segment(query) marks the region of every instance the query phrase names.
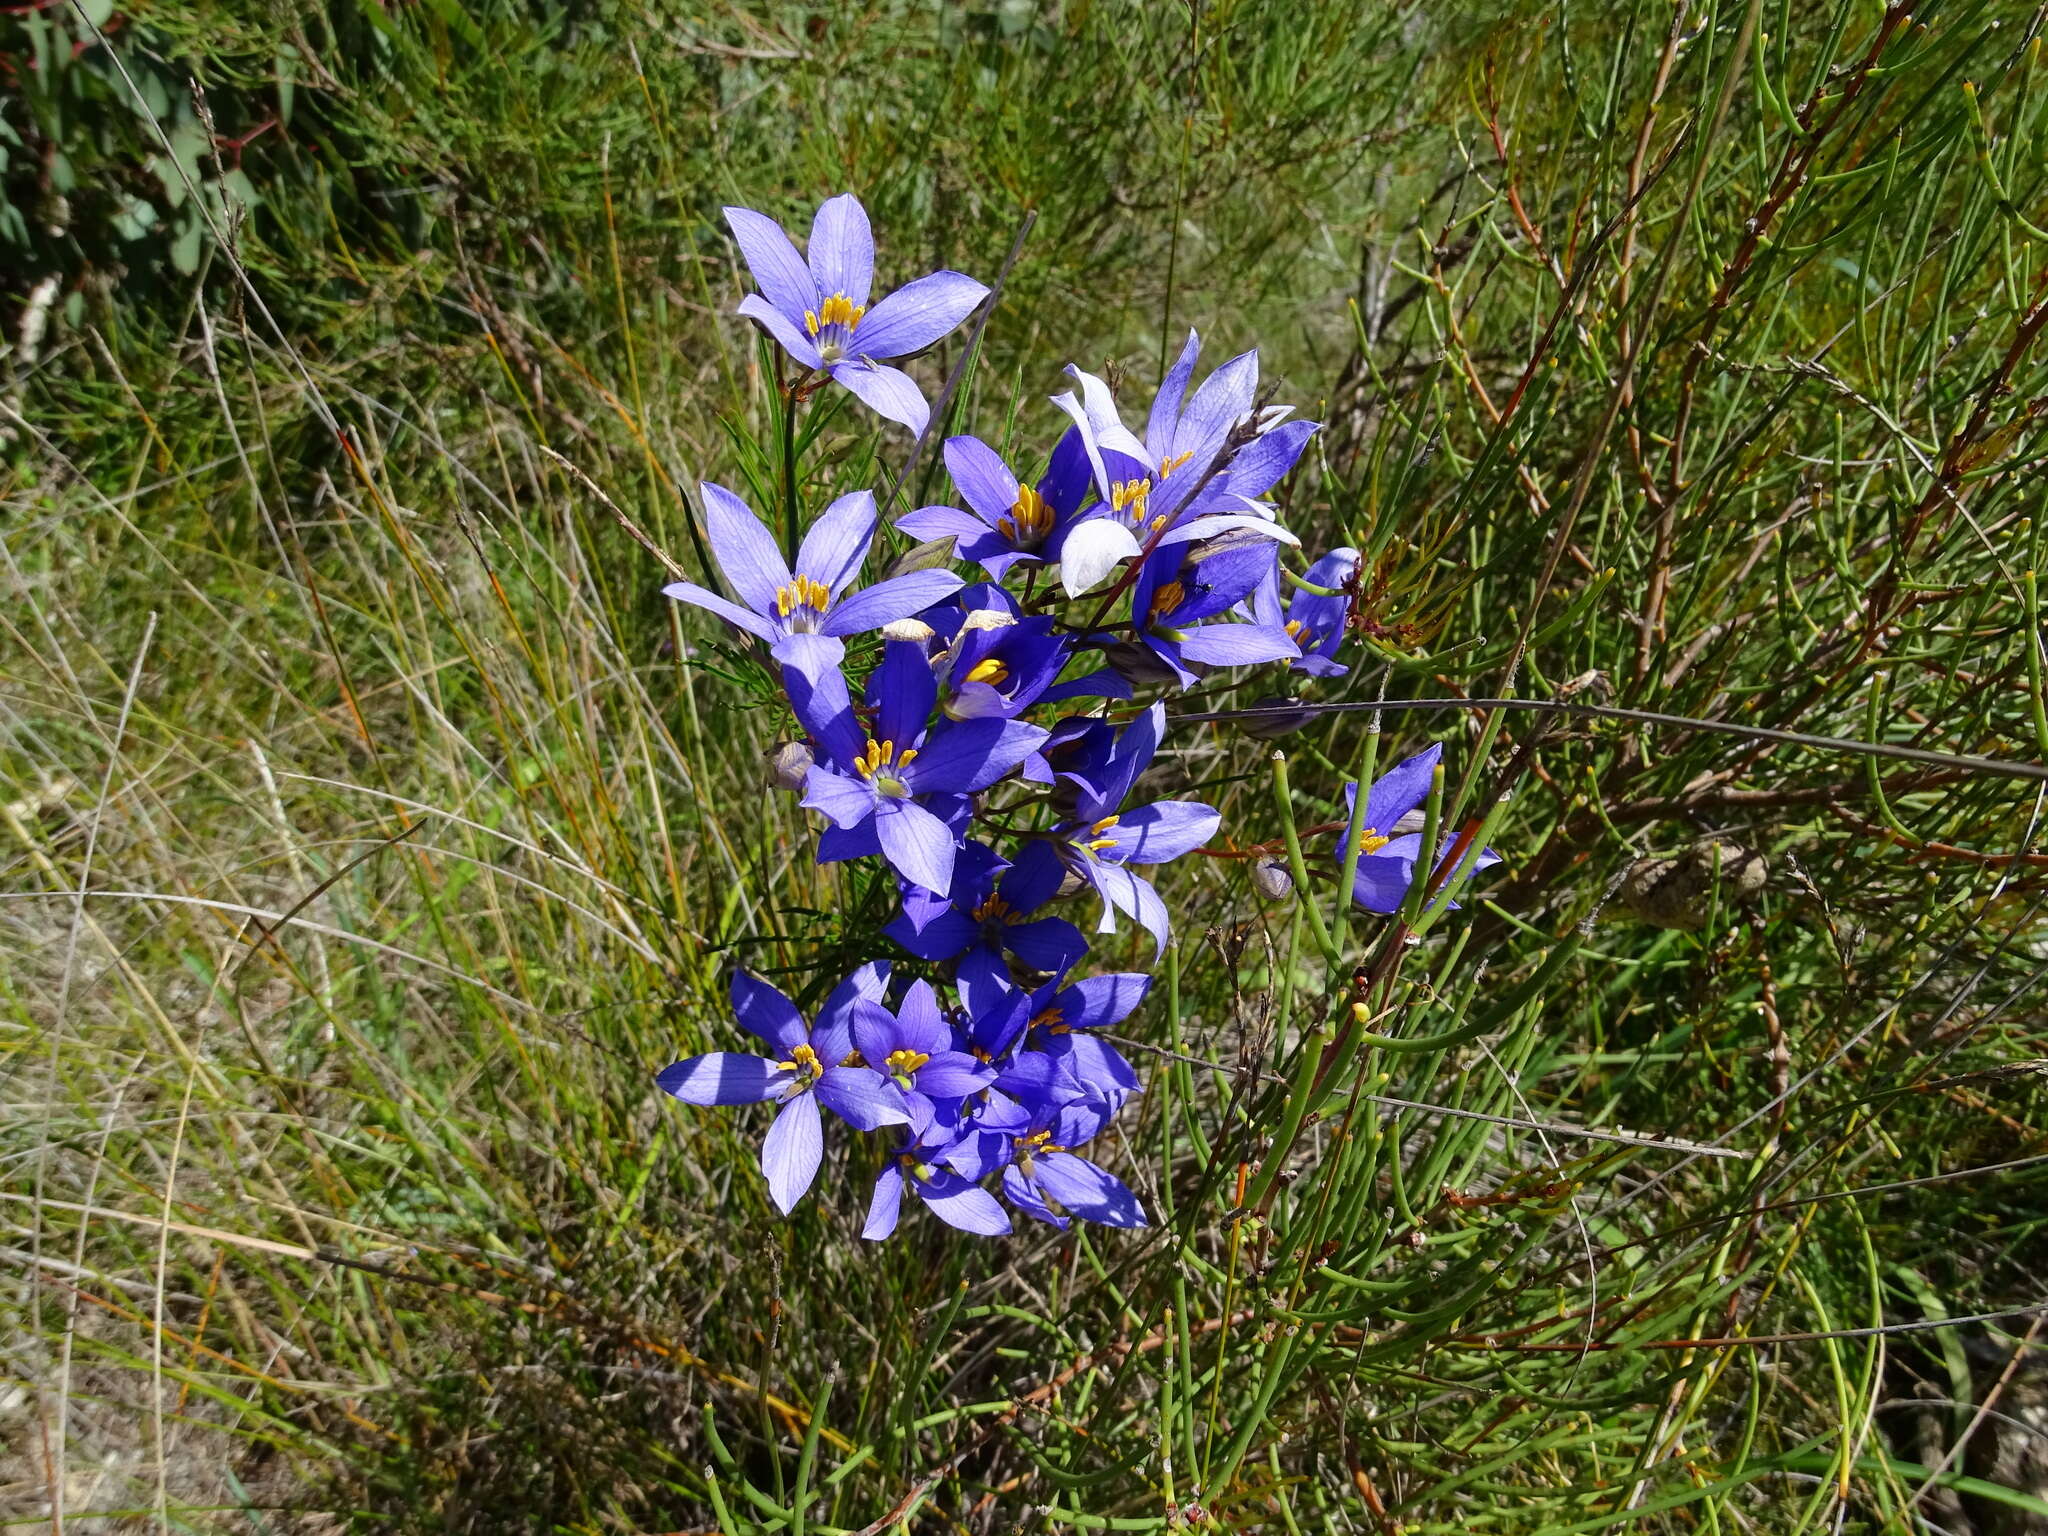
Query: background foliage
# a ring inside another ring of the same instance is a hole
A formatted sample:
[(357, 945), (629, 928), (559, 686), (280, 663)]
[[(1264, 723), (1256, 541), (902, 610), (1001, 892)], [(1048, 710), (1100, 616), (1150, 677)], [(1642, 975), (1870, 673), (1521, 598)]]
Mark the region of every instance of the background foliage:
[[(0, 15), (4, 479), (0, 1202), (10, 1330), (0, 1408), (0, 1508), (15, 1524), (245, 1530), (1810, 1530), (2019, 1530), (2048, 1516), (2036, 1421), (2035, 1316), (1921, 1333), (1854, 1334), (2043, 1302), (2040, 786), (1984, 773), (1607, 722), (1553, 727), (1488, 711), (1387, 715), (1381, 764), (1438, 736), (1480, 805), (1504, 790), (1496, 881), (1412, 950), (1361, 922), (1333, 965), (1296, 904), (1261, 900), (1240, 860), (1190, 860), (1167, 877), (1181, 932), (1133, 1036), (1160, 1050), (1117, 1159), (1159, 1219), (1150, 1232), (970, 1243), (928, 1223), (879, 1251), (856, 1240), (868, 1168), (781, 1222), (760, 1188), (747, 1115), (676, 1115), (649, 1080), (673, 1056), (730, 1043), (722, 976), (735, 960), (796, 978), (862, 935), (848, 875), (814, 869), (805, 815), (761, 786), (780, 722), (658, 590), (656, 566), (545, 451), (562, 453), (685, 564), (695, 561), (682, 486), (745, 474), (772, 407), (716, 210), (738, 200), (790, 217), (846, 187), (866, 198), (897, 277), (942, 262), (988, 276), (1036, 211), (968, 392), (968, 420), (1041, 447), (1060, 361), (1112, 361), (1146, 386), (1183, 328), (1262, 350), (1268, 375), (1330, 425), (1288, 492), (1291, 525), (1372, 557), (1357, 667), (1322, 699), (1531, 693), (2011, 760), (2048, 757), (2037, 599), (2046, 266), (2038, 11), (2010, 0), (1394, 5), (543, 6), (502, 0), (114, 9), (35, 2)], [(1228, 726), (1183, 726), (1161, 773), (1216, 800), (1239, 848), (1281, 836), (1265, 745)], [(1659, 928), (1620, 894), (1630, 866), (1713, 832), (1765, 855), (1769, 883), (1751, 902), (1711, 887)], [(1343, 1023), (1353, 964), (1378, 962), (1392, 1002), (1319, 1116), (1274, 1151), (1283, 1086)], [(1368, 738), (1361, 715), (1334, 715), (1285, 740), (1297, 819), (1326, 821)], [(828, 435), (807, 493), (894, 478)], [(1729, 1157), (1578, 1137), (1583, 1126), (1675, 1137)], [(1224, 679), (1184, 708), (1251, 702)]]

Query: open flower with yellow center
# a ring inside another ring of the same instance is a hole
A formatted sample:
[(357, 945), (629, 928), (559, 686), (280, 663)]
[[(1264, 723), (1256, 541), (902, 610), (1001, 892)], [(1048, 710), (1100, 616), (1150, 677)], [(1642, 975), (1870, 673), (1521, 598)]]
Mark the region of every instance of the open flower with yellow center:
[(843, 638), (878, 629), (944, 600), (962, 587), (961, 579), (950, 571), (924, 570), (899, 575), (858, 591), (847, 590), (867, 556), (877, 523), (873, 494), (863, 490), (836, 499), (806, 532), (792, 572), (773, 536), (738, 495), (707, 481), (700, 488), (709, 548), (737, 603), (686, 580), (664, 587), (666, 595), (705, 609), (768, 642), (777, 660), (811, 674), (835, 665), (844, 654)]
[(934, 962), (958, 960), (964, 966), (970, 956), (984, 955), (1000, 963), (1000, 956), (1011, 953), (1031, 969), (1057, 974), (1064, 973), (1086, 953), (1087, 941), (1071, 921), (1043, 914), (1063, 883), (1065, 871), (1051, 843), (1037, 839), (1018, 849), (1014, 862), (1007, 864), (983, 844), (970, 840), (958, 851), (952, 893), (942, 898), (911, 889), (905, 893), (902, 910), (883, 931), (912, 954)]
[[(1091, 1096), (1118, 1102), (1138, 1090), (1138, 1077), (1131, 1065), (1102, 1032), (1121, 1024), (1143, 1003), (1151, 988), (1151, 978), (1136, 972), (1110, 973), (1070, 981), (1059, 977), (1029, 992), (1016, 988), (1006, 971), (983, 956), (970, 956), (959, 968), (959, 986), (969, 1014), (968, 1034), (993, 1033), (998, 1054), (1013, 1043), (1028, 1052), (1045, 1054), (1071, 1083)], [(1008, 1032), (1012, 1019), (1022, 1024), (1013, 1038)]]
[[(1435, 744), (1402, 762), (1374, 782), (1367, 795), (1360, 828), (1359, 859), (1352, 892), (1355, 903), (1366, 910), (1388, 914), (1398, 911), (1415, 879), (1422, 848), (1424, 808), (1441, 755), (1441, 744)], [(1447, 886), (1459, 885), (1479, 871), (1501, 862), (1491, 849), (1467, 850)], [(1335, 857), (1341, 867), (1347, 856), (1350, 819), (1356, 808), (1357, 784), (1345, 786), (1346, 834), (1339, 837)], [(1447, 854), (1454, 839), (1447, 828), (1436, 851), (1439, 861)]]
[(955, 489), (966, 506), (932, 505), (915, 509), (897, 520), (896, 528), (920, 541), (954, 537), (957, 557), (981, 565), (992, 580), (1002, 580), (1012, 566), (1057, 560), (1067, 529), (1092, 492), (1092, 472), (1078, 429), (1069, 429), (1056, 444), (1045, 472), (1034, 483), (1019, 476), (999, 453), (976, 437), (961, 435), (947, 439), (942, 453)]
[(894, 1013), (878, 1002), (860, 1001), (851, 1010), (850, 1022), (854, 1043), (865, 1061), (875, 1063), (902, 1095), (913, 1131), (920, 1133), (934, 1121), (938, 1101), (959, 1101), (979, 1092), (995, 1079), (995, 1070), (958, 1046), (930, 985), (922, 980), (912, 983)]
[(1114, 1117), (1121, 1101), (1097, 1097), (1068, 1082), (1054, 1082), (1017, 1097), (991, 1094), (991, 1107), (976, 1120), (975, 1133), (946, 1149), (948, 1167), (972, 1179), (1000, 1170), (1004, 1196), (1014, 1206), (1038, 1220), (1064, 1229), (1074, 1217), (1110, 1226), (1135, 1227), (1146, 1225), (1144, 1209), (1132, 1191), (1117, 1177), (1076, 1150), (1094, 1140)]
[(887, 966), (867, 965), (842, 982), (821, 1008), (815, 1025), (807, 1024), (792, 1001), (769, 983), (740, 970), (733, 973), (731, 999), (736, 1020), (770, 1047), (769, 1055), (715, 1051), (677, 1061), (657, 1075), (658, 1086), (680, 1101), (696, 1105), (730, 1105), (774, 1100), (780, 1106), (762, 1146), (761, 1165), (777, 1207), (787, 1214), (813, 1183), (822, 1157), (821, 1105), (861, 1131), (909, 1123), (912, 1113), (899, 1085), (857, 1060), (850, 1019), (856, 1006), (870, 1006), (883, 995)]
[(1335, 548), (1316, 560), (1299, 580), (1287, 578), (1276, 562), (1251, 599), (1254, 621), (1266, 625), (1280, 624), (1302, 653), (1290, 663), (1290, 670), (1316, 676), (1340, 676), (1350, 669), (1335, 658), (1348, 633), (1352, 601), (1345, 591), (1358, 569), (1360, 556), (1354, 548)]
[(857, 199), (845, 193), (821, 205), (812, 224), (807, 256), (801, 256), (778, 222), (753, 210), (728, 206), (726, 220), (760, 291), (742, 300), (737, 312), (759, 323), (803, 368), (825, 372), (883, 417), (922, 433), (929, 419), (929, 406), (911, 377), (887, 364), (928, 348), (965, 320), (988, 294), (985, 285), (948, 269), (918, 279), (871, 303), (875, 247), (867, 215)]

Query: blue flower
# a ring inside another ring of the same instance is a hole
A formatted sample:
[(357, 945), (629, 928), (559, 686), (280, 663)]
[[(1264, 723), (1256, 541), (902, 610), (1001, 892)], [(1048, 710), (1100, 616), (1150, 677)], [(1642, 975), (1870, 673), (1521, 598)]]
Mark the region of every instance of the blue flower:
[(929, 420), (929, 406), (909, 375), (884, 364), (926, 349), (965, 320), (989, 293), (984, 284), (947, 269), (919, 278), (870, 305), (875, 249), (867, 215), (857, 198), (846, 193), (823, 203), (814, 219), (806, 262), (777, 221), (746, 208), (727, 207), (724, 214), (760, 292), (741, 301), (737, 312), (760, 323), (803, 368), (824, 371), (882, 416), (921, 433)]
[(1206, 844), (1220, 826), (1220, 813), (1198, 802), (1163, 800), (1125, 810), (1122, 804), (1136, 779), (1152, 759), (1165, 723), (1164, 706), (1156, 703), (1125, 726), (1104, 761), (1061, 774), (1077, 788), (1074, 818), (1051, 834), (1064, 861), (1099, 893), (1105, 904), (1097, 931), (1113, 931), (1118, 910), (1131, 916), (1150, 932), (1162, 952), (1169, 930), (1168, 913), (1153, 886), (1127, 866), (1167, 862)]
[(777, 660), (813, 672), (837, 663), (845, 652), (840, 638), (875, 630), (946, 599), (964, 584), (955, 573), (936, 570), (912, 571), (851, 594), (845, 590), (865, 559), (876, 528), (873, 494), (862, 490), (836, 499), (806, 532), (792, 573), (770, 532), (737, 495), (708, 481), (700, 486), (710, 549), (731, 590), (742, 600), (739, 605), (686, 580), (664, 587), (665, 595), (706, 609), (768, 642)]
[(960, 1134), (941, 1132), (931, 1139), (910, 1139), (893, 1155), (876, 1180), (862, 1237), (878, 1241), (892, 1235), (898, 1224), (902, 1199), (906, 1189), (949, 1226), (978, 1235), (1005, 1235), (1013, 1228), (995, 1197), (948, 1165), (949, 1159), (970, 1147), (974, 1132)]
[(899, 1088), (865, 1065), (847, 1064), (854, 1051), (851, 1016), (855, 1008), (881, 998), (888, 967), (878, 964), (861, 968), (843, 982), (827, 1000), (815, 1024), (807, 1027), (795, 1005), (775, 987), (740, 970), (733, 973), (731, 1001), (737, 1022), (773, 1047), (773, 1056), (717, 1051), (677, 1061), (657, 1075), (658, 1086), (680, 1101), (696, 1105), (727, 1105), (774, 1100), (781, 1106), (764, 1140), (759, 1161), (778, 1209), (787, 1214), (813, 1183), (822, 1157), (821, 1103), (860, 1131), (910, 1123), (911, 1111)]
[[(1352, 891), (1355, 903), (1366, 910), (1386, 914), (1397, 912), (1413, 883), (1422, 840), (1423, 806), (1429, 795), (1433, 774), (1441, 755), (1441, 744), (1437, 744), (1403, 761), (1373, 783), (1368, 794), (1360, 836), (1360, 855)], [(1348, 857), (1349, 816), (1356, 803), (1357, 783), (1345, 785), (1346, 833), (1339, 838), (1336, 856), (1340, 863)], [(1502, 861), (1492, 849), (1482, 849), (1475, 859), (1469, 855), (1460, 881)], [(1436, 858), (1441, 860), (1455, 839), (1443, 837)]]
[[(970, 1018), (970, 1036), (982, 1020), (999, 1021), (995, 1057), (1008, 1048), (1043, 1055), (1077, 1091), (1118, 1104), (1138, 1090), (1138, 1078), (1126, 1058), (1097, 1032), (1122, 1022), (1145, 1000), (1152, 978), (1139, 973), (1108, 973), (1069, 983), (1057, 978), (1029, 992), (1015, 987), (1000, 966), (983, 952), (961, 961), (958, 985)], [(999, 1079), (995, 1086), (1015, 1096), (1015, 1087)]]
[(1092, 468), (1079, 428), (1069, 428), (1055, 445), (1045, 474), (1033, 485), (1021, 479), (992, 447), (972, 436), (949, 437), (943, 448), (948, 471), (968, 510), (942, 505), (925, 506), (903, 515), (894, 526), (920, 541), (954, 536), (956, 557), (981, 564), (991, 578), (1001, 580), (1012, 566), (1057, 561), (1069, 527), (1088, 500), (1093, 487)]
[(929, 726), (937, 688), (920, 639), (891, 639), (867, 686), (871, 725), (864, 730), (850, 705), (843, 676), (835, 668), (813, 675), (788, 667), (783, 674), (796, 715), (817, 742), (822, 756), (806, 773), (804, 806), (824, 813), (834, 826), (819, 845), (821, 863), (881, 853), (904, 879), (941, 897), (951, 890), (958, 827), (971, 809), (967, 798), (1013, 772), (1046, 738), (1042, 728), (1002, 719), (979, 719)]
[(856, 998), (850, 1013), (851, 1036), (864, 1064), (882, 1074), (896, 1087), (909, 1114), (908, 1124), (921, 1135), (938, 1119), (957, 1121), (959, 1103), (994, 1082), (996, 1072), (959, 1047), (929, 983), (919, 980), (912, 984), (894, 1013), (877, 1001)]
[(1113, 1102), (1079, 1097), (1066, 1100), (1011, 1101), (983, 1116), (970, 1135), (946, 1151), (951, 1167), (970, 1179), (1001, 1169), (1003, 1192), (1013, 1205), (1039, 1220), (1064, 1230), (1072, 1216), (1106, 1225), (1129, 1228), (1147, 1225), (1142, 1205), (1128, 1187), (1102, 1167), (1072, 1150), (1098, 1136), (1118, 1111)]
[(1299, 657), (1301, 648), (1283, 623), (1220, 621), (1220, 616), (1247, 600), (1270, 575), (1277, 561), (1273, 546), (1262, 539), (1230, 534), (1208, 544), (1169, 544), (1145, 559), (1132, 592), (1135, 639), (1185, 687), (1198, 680), (1190, 666), (1230, 667)]
[(1334, 658), (1346, 634), (1352, 601), (1342, 591), (1356, 574), (1361, 558), (1354, 548), (1336, 548), (1312, 563), (1304, 579), (1309, 585), (1335, 590), (1339, 595), (1327, 596), (1295, 589), (1283, 604), (1278, 564), (1263, 578), (1252, 600), (1254, 621), (1264, 627), (1280, 626), (1300, 646), (1301, 656), (1290, 663), (1290, 670), (1318, 676), (1341, 676), (1350, 670)]
[(1087, 942), (1075, 925), (1061, 918), (1034, 916), (1058, 893), (1066, 872), (1052, 844), (1040, 840), (1026, 843), (1014, 862), (1007, 864), (984, 845), (970, 841), (956, 855), (951, 895), (940, 897), (906, 886), (902, 912), (882, 930), (912, 954), (929, 961), (965, 960), (978, 954), (997, 959), (1006, 951), (1034, 970), (1063, 975), (1086, 952)]

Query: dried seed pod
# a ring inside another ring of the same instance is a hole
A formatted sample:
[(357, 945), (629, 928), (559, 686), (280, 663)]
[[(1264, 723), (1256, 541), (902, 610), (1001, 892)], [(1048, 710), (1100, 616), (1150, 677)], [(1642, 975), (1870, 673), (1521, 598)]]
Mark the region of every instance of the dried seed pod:
[(1617, 891), (1624, 906), (1636, 919), (1659, 928), (1696, 931), (1704, 926), (1717, 886), (1723, 907), (1751, 901), (1767, 883), (1767, 867), (1762, 855), (1725, 836), (1703, 838), (1675, 857), (1639, 859), (1628, 869)]

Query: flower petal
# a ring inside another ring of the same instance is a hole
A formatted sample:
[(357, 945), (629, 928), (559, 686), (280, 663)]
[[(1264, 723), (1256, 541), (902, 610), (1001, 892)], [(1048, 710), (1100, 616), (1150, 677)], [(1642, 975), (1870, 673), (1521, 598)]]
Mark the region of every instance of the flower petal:
[(1062, 584), (1069, 597), (1078, 597), (1101, 584), (1115, 566), (1125, 560), (1137, 557), (1142, 551), (1133, 533), (1119, 522), (1106, 517), (1091, 517), (1076, 525), (1069, 533), (1060, 549), (1060, 567)]
[(859, 1131), (874, 1131), (886, 1125), (905, 1125), (911, 1118), (904, 1107), (900, 1091), (877, 1072), (866, 1068), (831, 1066), (826, 1069), (815, 1090), (816, 1096), (822, 1105)]
[(892, 525), (899, 531), (914, 539), (926, 541), (949, 536), (964, 539), (980, 538), (989, 534), (986, 522), (967, 511), (946, 505), (930, 505), (907, 512)]
[(961, 577), (950, 571), (927, 569), (895, 576), (848, 595), (829, 611), (822, 627), (827, 636), (848, 636), (868, 632), (903, 618), (910, 617), (950, 597), (964, 584)]
[(760, 615), (688, 581), (678, 581), (662, 588), (665, 596), (703, 608), (732, 624), (763, 639), (773, 640), (777, 636), (774, 625)]
[(949, 892), (952, 878), (955, 847), (954, 835), (939, 818), (910, 800), (887, 801), (875, 816), (875, 830), (884, 856), (905, 879), (943, 896)]
[(788, 1074), (763, 1056), (729, 1052), (713, 1052), (678, 1061), (657, 1074), (657, 1086), (682, 1102), (703, 1106), (759, 1102), (773, 1096), (788, 1079)]
[(947, 439), (942, 452), (949, 473), (965, 501), (991, 525), (1009, 513), (1017, 498), (1019, 482), (999, 454), (979, 439), (970, 435), (959, 435)]
[[(1118, 865), (1096, 864), (1090, 871), (1093, 883), (1112, 909), (1123, 912), (1137, 920), (1155, 939), (1157, 953), (1162, 952), (1169, 930), (1169, 917), (1163, 902), (1149, 882), (1130, 870)], [(1114, 927), (1114, 921), (1106, 910), (1102, 926), (1105, 932)]]
[(1191, 329), (1180, 355), (1161, 383), (1149, 416), (1146, 431), (1146, 440), (1153, 469), (1174, 455), (1173, 439), (1180, 420), (1187, 388), (1197, 361), (1200, 345), (1198, 333)]
[(1363, 825), (1374, 829), (1381, 835), (1388, 835), (1403, 815), (1422, 806), (1428, 797), (1435, 770), (1441, 758), (1442, 743), (1433, 743), (1430, 747), (1400, 762), (1374, 782), (1368, 795)]
[[(915, 747), (921, 742), (937, 695), (937, 685), (922, 643), (892, 640), (885, 644), (883, 658), (869, 678), (866, 697), (872, 712), (872, 736), (879, 741), (890, 743), (898, 752)], [(907, 770), (900, 770), (914, 791), (916, 783)], [(947, 784), (936, 787), (952, 790), (958, 786)]]
[(993, 1082), (996, 1076), (994, 1069), (981, 1064), (965, 1052), (947, 1051), (933, 1055), (916, 1073), (918, 1091), (939, 1099), (965, 1098)]
[(754, 512), (734, 493), (713, 483), (704, 481), (700, 486), (708, 544), (727, 583), (744, 604), (765, 617), (774, 612), (777, 590), (790, 582), (790, 574), (776, 543)]
[(858, 306), (865, 305), (870, 292), (874, 262), (874, 245), (869, 219), (860, 201), (848, 192), (825, 201), (815, 215), (808, 245), (808, 267), (821, 296), (842, 295)]
[(849, 829), (866, 821), (877, 813), (878, 806), (876, 794), (871, 784), (835, 772), (820, 765), (814, 765), (806, 774), (802, 807), (819, 811), (841, 829)]
[(834, 597), (848, 584), (865, 558), (874, 534), (877, 519), (873, 494), (865, 489), (836, 498), (805, 532), (795, 565), (800, 573), (824, 584)]
[(1152, 984), (1152, 978), (1143, 973), (1106, 973), (1083, 979), (1063, 991), (1059, 997), (1063, 1022), (1073, 1028), (1093, 1028), (1121, 1022), (1143, 1002)]
[(1013, 1165), (1004, 1169), (1002, 1179), (1004, 1193), (1013, 1205), (1033, 1217), (1063, 1230), (1071, 1224), (1066, 1218), (1057, 1214), (1045, 1202), (1022, 1170)]
[(942, 1169), (932, 1178), (918, 1183), (917, 1192), (937, 1217), (957, 1229), (980, 1235), (994, 1236), (1011, 1233), (1012, 1227), (1000, 1204), (986, 1190)]
[[(930, 983), (920, 978), (907, 989), (897, 1010), (896, 1045), (933, 1057), (953, 1049), (953, 1036), (940, 1010), (937, 997)], [(920, 1091), (935, 1092), (920, 1080)]]
[(892, 1235), (898, 1224), (903, 1185), (903, 1174), (900, 1166), (892, 1161), (877, 1178), (862, 1235), (864, 1239), (875, 1241), (883, 1240)]
[(815, 1094), (803, 1091), (788, 1101), (777, 1115), (764, 1140), (759, 1161), (776, 1205), (786, 1216), (813, 1183), (822, 1159), (823, 1145), (821, 1119)]
[(981, 718), (946, 723), (934, 730), (904, 778), (917, 794), (944, 791), (968, 794), (985, 789), (1007, 776), (1046, 739), (1046, 730), (1020, 721)]
[(930, 346), (965, 320), (989, 293), (986, 286), (964, 274), (943, 269), (907, 284), (877, 302), (855, 330), (856, 347), (864, 356), (886, 360), (904, 357)]
[(726, 206), (724, 215), (758, 288), (769, 303), (799, 326), (807, 309), (815, 309), (820, 299), (811, 272), (778, 222), (754, 210)]
[(900, 370), (870, 361), (844, 361), (830, 365), (831, 376), (876, 413), (917, 433), (923, 433), (929, 420), (929, 405), (913, 380)]
[(1065, 371), (1081, 386), (1083, 410), (1082, 422), (1099, 449), (1127, 455), (1148, 469), (1156, 467), (1150, 464), (1147, 445), (1122, 425), (1110, 387), (1101, 379), (1070, 364)]
[(1068, 1212), (1099, 1224), (1133, 1228), (1147, 1223), (1138, 1199), (1122, 1182), (1091, 1161), (1071, 1153), (1046, 1153), (1034, 1159), (1034, 1168), (1040, 1188)]
[(1175, 453), (1218, 447), (1238, 422), (1250, 413), (1257, 390), (1259, 367), (1258, 353), (1255, 348), (1223, 364), (1205, 379), (1183, 411), (1173, 439)]
[(868, 962), (857, 968), (835, 987), (817, 1011), (809, 1040), (820, 1059), (830, 1065), (840, 1064), (855, 1048), (849, 1021), (856, 1003), (862, 1000), (879, 1003), (883, 999), (892, 967), (887, 960)]
[(1309, 440), (1319, 428), (1317, 423), (1302, 420), (1287, 422), (1263, 434), (1238, 452), (1229, 461), (1227, 484), (1231, 491), (1251, 499), (1261, 496), (1290, 471), (1299, 459)]
[(730, 985), (730, 998), (735, 1017), (742, 1026), (772, 1047), (780, 1057), (786, 1057), (808, 1039), (808, 1029), (795, 1004), (774, 986), (742, 969), (734, 969)]
[(823, 360), (814, 343), (800, 322), (786, 314), (760, 295), (748, 295), (737, 307), (737, 313), (758, 323), (802, 366), (809, 369), (823, 368)]
[(1005, 934), (1005, 946), (1028, 966), (1057, 975), (1066, 973), (1086, 952), (1088, 943), (1077, 927), (1063, 919), (1050, 918), (1011, 926)]
[(1206, 844), (1220, 826), (1220, 813), (1202, 803), (1189, 801), (1161, 801), (1138, 807), (1121, 814), (1113, 830), (1123, 862), (1155, 864), (1178, 858)]
[(1179, 645), (1183, 660), (1213, 666), (1238, 666), (1299, 657), (1300, 647), (1284, 629), (1228, 622), (1199, 626), (1186, 632)]

